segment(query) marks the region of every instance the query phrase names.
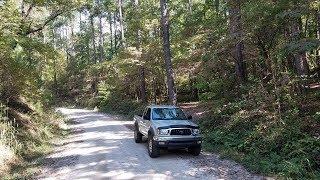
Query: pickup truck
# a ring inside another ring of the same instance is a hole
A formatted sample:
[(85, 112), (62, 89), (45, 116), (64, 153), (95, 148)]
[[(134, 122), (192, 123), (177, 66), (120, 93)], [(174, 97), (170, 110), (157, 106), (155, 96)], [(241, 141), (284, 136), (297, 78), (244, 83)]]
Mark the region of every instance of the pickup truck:
[(199, 126), (192, 122), (192, 116), (187, 117), (184, 113), (179, 107), (173, 106), (165, 106), (153, 105), (145, 108), (143, 115), (134, 115), (134, 138), (136, 143), (141, 143), (143, 136), (147, 137), (148, 147), (148, 153), (151, 158), (155, 158), (160, 156), (160, 149), (175, 148), (187, 148), (190, 153), (196, 156), (200, 154), (201, 148), (202, 138), (200, 134)]

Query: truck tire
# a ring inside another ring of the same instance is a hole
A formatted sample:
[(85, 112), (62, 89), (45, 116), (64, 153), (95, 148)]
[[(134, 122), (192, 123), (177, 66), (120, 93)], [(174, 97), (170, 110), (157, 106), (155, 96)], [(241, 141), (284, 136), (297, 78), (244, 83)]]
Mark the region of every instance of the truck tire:
[(200, 154), (201, 150), (201, 146), (196, 146), (198, 147), (189, 147), (188, 149), (188, 153), (189, 151), (192, 155), (197, 156)]
[(134, 138), (136, 143), (141, 143), (142, 142), (142, 138), (144, 136), (140, 133), (138, 128), (136, 124), (134, 130)]
[(148, 138), (148, 151), (149, 155), (151, 158), (155, 158), (160, 156), (160, 148), (158, 147), (153, 139), (153, 135), (149, 135)]

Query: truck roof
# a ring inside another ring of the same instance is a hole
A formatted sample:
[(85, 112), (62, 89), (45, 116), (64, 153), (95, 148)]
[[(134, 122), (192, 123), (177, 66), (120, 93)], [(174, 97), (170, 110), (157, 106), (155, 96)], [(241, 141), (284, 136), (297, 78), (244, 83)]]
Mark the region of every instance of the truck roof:
[(151, 108), (178, 108), (178, 106), (170, 105), (151, 105), (147, 107)]

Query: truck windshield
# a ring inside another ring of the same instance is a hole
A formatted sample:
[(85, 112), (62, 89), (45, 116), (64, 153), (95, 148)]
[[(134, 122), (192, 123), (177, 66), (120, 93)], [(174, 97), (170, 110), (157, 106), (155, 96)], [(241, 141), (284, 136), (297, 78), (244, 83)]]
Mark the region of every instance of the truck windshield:
[(187, 119), (185, 115), (181, 109), (177, 108), (154, 108), (152, 112), (152, 119), (155, 120), (185, 120)]

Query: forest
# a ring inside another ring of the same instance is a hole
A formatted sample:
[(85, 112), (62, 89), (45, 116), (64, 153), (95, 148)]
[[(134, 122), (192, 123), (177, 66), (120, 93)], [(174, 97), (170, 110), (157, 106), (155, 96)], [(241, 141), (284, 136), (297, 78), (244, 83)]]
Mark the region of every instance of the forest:
[(149, 104), (177, 104), (197, 102), (205, 109), (205, 114), (198, 119), (205, 138), (205, 150), (215, 152), (240, 163), (253, 172), (274, 177), (320, 179), (320, 0), (139, 0), (0, 0), (0, 151), (0, 163), (10, 156), (16, 157), (11, 164), (39, 155), (51, 139), (64, 133), (58, 130), (62, 118), (53, 112), (53, 107), (70, 106), (96, 108), (103, 112), (122, 114), (130, 118)]

